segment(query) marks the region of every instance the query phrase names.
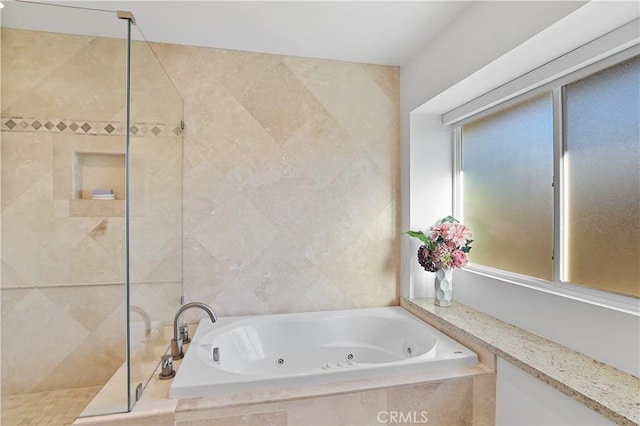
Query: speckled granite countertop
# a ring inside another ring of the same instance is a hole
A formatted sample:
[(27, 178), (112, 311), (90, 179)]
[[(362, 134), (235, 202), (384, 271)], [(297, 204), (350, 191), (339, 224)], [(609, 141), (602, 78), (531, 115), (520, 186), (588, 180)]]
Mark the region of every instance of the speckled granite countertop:
[(445, 308), (435, 306), (432, 298), (421, 298), (411, 299), (401, 298), (401, 305), (410, 310), (417, 309), (424, 312), (445, 329), (451, 329), (461, 333), (502, 358), (592, 409), (618, 424), (640, 424), (640, 379), (568, 348), (509, 324), (464, 305), (454, 302), (453, 306)]

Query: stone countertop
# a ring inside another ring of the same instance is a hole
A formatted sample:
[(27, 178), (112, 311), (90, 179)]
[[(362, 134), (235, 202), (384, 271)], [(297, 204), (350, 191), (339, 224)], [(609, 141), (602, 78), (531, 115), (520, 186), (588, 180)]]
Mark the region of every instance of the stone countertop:
[(425, 313), (441, 327), (455, 331), (493, 352), (498, 356), (562, 392), (618, 424), (640, 424), (640, 379), (573, 350), (531, 333), (464, 305), (454, 302), (452, 306), (447, 308), (435, 306), (432, 298), (419, 298), (411, 299), (401, 298), (401, 305), (410, 310), (417, 310)]

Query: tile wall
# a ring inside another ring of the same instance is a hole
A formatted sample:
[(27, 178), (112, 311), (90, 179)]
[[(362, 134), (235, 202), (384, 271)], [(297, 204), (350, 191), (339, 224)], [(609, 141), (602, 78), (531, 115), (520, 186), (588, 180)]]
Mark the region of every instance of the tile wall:
[[(177, 132), (177, 123), (168, 121), (163, 95), (134, 104), (134, 124), (145, 133), (133, 142), (141, 175), (132, 185), (139, 214), (131, 222), (139, 241), (136, 297), (159, 320), (173, 317), (181, 284), (187, 301), (206, 301), (221, 315), (255, 314), (397, 305), (399, 289), (399, 68), (167, 44), (151, 45), (184, 100), (184, 133)], [(122, 244), (124, 220), (116, 204), (106, 213), (79, 206), (69, 196), (72, 174), (69, 156), (81, 146), (102, 152), (120, 152), (119, 134), (125, 108), (116, 91), (106, 89), (109, 79), (85, 68), (96, 63), (102, 74), (122, 75), (122, 63), (104, 58), (125, 48), (115, 40), (2, 29), (2, 384), (4, 393), (38, 392), (63, 387), (93, 386), (104, 382), (123, 360), (124, 315)], [(181, 232), (164, 232), (176, 223), (175, 206), (162, 202), (162, 191), (183, 191)], [(148, 71), (141, 65), (133, 70), (142, 94), (135, 99), (158, 94), (158, 88), (145, 82)], [(97, 105), (86, 102), (88, 90), (101, 100)], [(183, 137), (183, 151), (169, 141)], [(182, 166), (182, 189), (177, 171)], [(55, 330), (42, 325), (57, 323)]]
[(399, 289), (399, 68), (354, 63), (155, 43), (153, 47), (185, 100), (184, 189), (184, 291), (187, 301), (206, 301), (221, 315), (261, 314), (336, 309), (397, 304)]

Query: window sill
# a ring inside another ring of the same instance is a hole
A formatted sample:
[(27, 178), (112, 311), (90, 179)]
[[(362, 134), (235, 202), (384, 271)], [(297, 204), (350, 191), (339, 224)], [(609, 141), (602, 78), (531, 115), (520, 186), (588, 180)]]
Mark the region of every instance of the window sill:
[(617, 424), (640, 424), (640, 395), (637, 391), (640, 387), (640, 379), (568, 348), (533, 334), (466, 306), (455, 302), (450, 308), (443, 308), (435, 306), (432, 298), (421, 298), (409, 299), (402, 297), (400, 305), (445, 332), (449, 331), (463, 335), (471, 341), (487, 349), (496, 355), (604, 416)]

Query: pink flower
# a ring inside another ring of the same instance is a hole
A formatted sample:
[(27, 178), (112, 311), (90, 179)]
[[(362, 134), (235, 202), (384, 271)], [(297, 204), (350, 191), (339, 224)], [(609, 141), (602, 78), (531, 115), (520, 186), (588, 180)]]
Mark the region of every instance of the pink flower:
[(472, 239), (472, 234), (470, 229), (465, 225), (458, 223), (456, 223), (451, 226), (452, 230), (450, 238), (455, 244), (457, 247), (464, 246), (467, 242), (467, 241)]
[(453, 267), (457, 268), (461, 268), (465, 266), (468, 262), (467, 254), (460, 250), (456, 250), (452, 253)]
[(440, 224), (432, 227), (431, 229), (430, 236), (431, 239), (436, 240), (439, 238), (446, 238), (446, 236), (449, 231), (449, 226), (450, 224), (445, 222), (445, 223)]

